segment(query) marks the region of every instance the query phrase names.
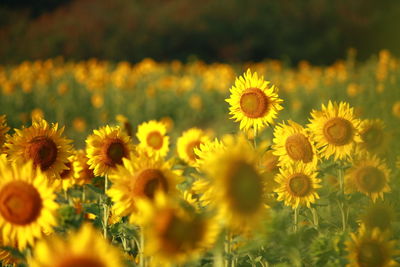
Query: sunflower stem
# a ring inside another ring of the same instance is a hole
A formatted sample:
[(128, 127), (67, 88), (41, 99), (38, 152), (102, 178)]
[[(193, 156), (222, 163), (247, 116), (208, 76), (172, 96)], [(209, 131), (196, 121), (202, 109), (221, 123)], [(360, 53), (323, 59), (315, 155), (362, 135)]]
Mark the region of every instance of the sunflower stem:
[(103, 204), (103, 210), (104, 208), (103, 217), (103, 234), (105, 239), (107, 239), (107, 229), (109, 214), (109, 208), (107, 204), (107, 197), (106, 193), (108, 188), (108, 177), (106, 174), (105, 178), (104, 189), (105, 194)]
[(146, 265), (144, 254), (144, 230), (142, 226), (140, 229), (140, 241), (139, 262), (139, 266), (141, 267), (145, 267)]
[(256, 140), (257, 134), (257, 129), (255, 128), (253, 128), (254, 132), (253, 141), (254, 148), (258, 147), (257, 146), (257, 142)]
[(296, 233), (298, 230), (298, 223), (299, 209), (297, 206), (294, 210), (294, 232)]
[(338, 169), (338, 176), (340, 188), (340, 194), (341, 198), (338, 201), (338, 205), (341, 213), (342, 223), (342, 231), (344, 232), (346, 229), (346, 216), (345, 212), (344, 191), (344, 183), (343, 174), (343, 170), (341, 166), (339, 166)]
[(233, 267), (232, 254), (232, 234), (230, 230), (227, 230), (225, 244), (225, 262), (224, 266), (227, 267)]
[(313, 218), (313, 223), (315, 228), (318, 229), (319, 225), (318, 213), (317, 212), (316, 208), (312, 207), (311, 210)]

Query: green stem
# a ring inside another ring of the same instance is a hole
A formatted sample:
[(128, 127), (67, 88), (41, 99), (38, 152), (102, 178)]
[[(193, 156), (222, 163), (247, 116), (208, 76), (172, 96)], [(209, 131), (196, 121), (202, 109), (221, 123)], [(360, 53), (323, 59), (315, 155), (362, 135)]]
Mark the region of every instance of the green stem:
[(140, 229), (140, 249), (139, 266), (141, 267), (145, 267), (146, 265), (144, 254), (144, 230), (142, 226)]
[(105, 239), (107, 239), (107, 229), (109, 214), (109, 208), (107, 204), (107, 197), (106, 193), (108, 188), (108, 178), (106, 174), (105, 178), (104, 189), (105, 194), (103, 202), (103, 210), (104, 208), (103, 215), (103, 234)]
[(342, 223), (342, 231), (344, 232), (346, 229), (346, 221), (347, 221), (345, 212), (345, 208), (344, 189), (344, 181), (343, 174), (343, 170), (340, 165), (338, 168), (338, 176), (340, 188), (341, 199), (339, 200), (338, 201), (338, 205), (341, 213)]
[(257, 132), (256, 128), (253, 128), (254, 132), (253, 141), (254, 148), (258, 147), (257, 146), (256, 136), (257, 138)]
[(318, 214), (316, 208), (312, 207), (311, 210), (313, 218), (313, 223), (315, 228), (318, 229), (319, 225), (319, 221)]
[(294, 232), (297, 232), (298, 230), (298, 219), (299, 211), (299, 207), (296, 207), (294, 210)]

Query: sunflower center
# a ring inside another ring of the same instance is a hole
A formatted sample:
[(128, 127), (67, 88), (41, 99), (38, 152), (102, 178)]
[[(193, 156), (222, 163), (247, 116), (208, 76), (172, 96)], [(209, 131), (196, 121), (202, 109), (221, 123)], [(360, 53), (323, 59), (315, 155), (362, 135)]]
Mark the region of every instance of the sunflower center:
[(288, 188), (289, 190), (294, 196), (299, 197), (303, 197), (308, 195), (312, 188), (311, 182), (309, 177), (305, 174), (299, 173), (300, 174), (295, 174), (290, 177), (288, 184)]
[(68, 258), (56, 266), (59, 267), (105, 267), (105, 264), (99, 260), (97, 259), (84, 256), (73, 256), (69, 258)]
[(135, 180), (133, 190), (135, 195), (141, 196), (145, 196), (150, 199), (153, 199), (156, 191), (159, 190), (166, 192), (168, 191), (168, 184), (167, 180), (164, 175), (160, 170), (156, 169), (147, 169), (140, 172)]
[(147, 138), (146, 140), (148, 145), (154, 149), (158, 150), (159, 149), (162, 147), (163, 143), (163, 137), (159, 131), (152, 131), (154, 132), (150, 132), (147, 136)]
[(351, 123), (347, 120), (339, 117), (335, 117), (326, 122), (326, 123), (323, 128), (323, 133), (328, 142), (329, 143), (338, 146), (342, 146), (350, 143), (353, 137), (353, 128)]
[(105, 164), (110, 166), (114, 166), (118, 164), (122, 164), (122, 158), (127, 156), (127, 151), (124, 144), (122, 140), (120, 139), (115, 138), (115, 139), (108, 140), (110, 141), (105, 145), (104, 156), (104, 160)]
[(202, 142), (197, 140), (189, 143), (186, 148), (186, 153), (188, 156), (190, 160), (194, 161), (198, 158), (196, 154), (194, 153), (194, 149), (199, 147)]
[(368, 267), (377, 267), (384, 266), (386, 262), (386, 257), (380, 245), (375, 242), (371, 241), (366, 241), (361, 244), (359, 249), (358, 256), (358, 260), (359, 266)]
[(167, 209), (159, 214), (158, 215), (157, 221), (155, 226), (155, 230), (158, 234), (161, 240), (162, 244), (162, 249), (168, 253), (172, 253), (183, 252), (192, 248), (200, 241), (203, 234), (204, 226), (202, 222), (195, 219), (185, 219), (178, 217), (175, 211), (171, 209)]
[(227, 186), (227, 197), (230, 199), (232, 207), (236, 210), (241, 213), (250, 214), (256, 212), (262, 204), (262, 198), (263, 192), (262, 179), (253, 166), (245, 162), (240, 161), (233, 165), (228, 175), (229, 179), (229, 183)]
[(380, 192), (383, 188), (385, 184), (385, 176), (383, 172), (377, 168), (372, 166), (367, 166), (358, 170), (357, 174), (357, 178), (358, 184), (361, 190), (364, 191), (371, 193), (378, 192)]
[(375, 149), (379, 148), (380, 145), (382, 145), (383, 139), (383, 133), (380, 129), (373, 127), (371, 127), (363, 132), (361, 135), (361, 137), (365, 144), (368, 150), (369, 149)]
[(311, 145), (307, 138), (302, 134), (301, 133), (297, 133), (292, 135), (286, 139), (285, 147), (288, 155), (289, 155), (289, 157), (296, 161), (301, 161), (305, 163), (311, 162), (313, 158), (313, 153)]
[(26, 225), (36, 220), (36, 219), (40, 214), (42, 207), (42, 200), (39, 193), (35, 187), (30, 184), (23, 181), (12, 181), (7, 184), (1, 189), (0, 194), (0, 213), (5, 220), (14, 224), (21, 225)]
[(40, 166), (41, 170), (46, 170), (53, 165), (54, 162), (56, 161), (58, 152), (57, 147), (53, 140), (45, 136), (36, 136), (29, 142), (28, 149), (28, 154), (31, 160), (32, 159), (35, 166)]
[(265, 114), (269, 107), (269, 104), (268, 99), (264, 92), (258, 88), (249, 88), (245, 90), (241, 96), (240, 101), (240, 107), (243, 112), (247, 117), (252, 118), (257, 118), (261, 117)]
[(67, 169), (63, 170), (61, 174), (60, 173), (60, 178), (63, 179), (67, 179), (70, 175), (72, 172), (72, 164), (69, 160), (65, 165), (66, 165)]

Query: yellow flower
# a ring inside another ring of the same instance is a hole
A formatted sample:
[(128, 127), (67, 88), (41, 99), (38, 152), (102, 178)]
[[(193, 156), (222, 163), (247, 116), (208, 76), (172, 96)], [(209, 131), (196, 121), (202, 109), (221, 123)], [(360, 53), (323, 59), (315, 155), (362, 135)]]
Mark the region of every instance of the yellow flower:
[(191, 128), (183, 133), (181, 137), (178, 138), (177, 143), (177, 148), (178, 156), (183, 160), (190, 165), (191, 165), (195, 164), (196, 160), (196, 155), (194, 151), (195, 148), (199, 148), (200, 145), (205, 143), (209, 141), (209, 137), (207, 136), (205, 132), (200, 129), (196, 128)]
[(320, 184), (321, 180), (317, 178), (318, 174), (312, 166), (313, 165), (305, 164), (300, 162), (288, 166), (281, 169), (279, 174), (275, 177), (275, 181), (279, 184), (275, 191), (278, 195), (277, 201), (284, 201), (285, 205), (290, 206), (294, 209), (300, 206), (305, 206), (310, 207), (311, 203), (315, 203), (316, 199), (319, 199), (319, 196), (316, 190), (322, 186)]
[(397, 266), (399, 265), (391, 258), (398, 255), (398, 252), (394, 248), (396, 241), (389, 241), (387, 234), (381, 232), (377, 227), (372, 230), (366, 230), (365, 228), (361, 228), (360, 232), (356, 236), (353, 232), (351, 235), (351, 240), (346, 242), (346, 249), (348, 252), (348, 260), (351, 262), (346, 266), (353, 267), (383, 267)]
[(388, 184), (390, 177), (390, 171), (385, 163), (374, 155), (365, 154), (355, 159), (351, 168), (346, 171), (345, 176), (345, 192), (347, 193), (360, 192), (369, 196), (374, 203), (379, 196), (383, 199), (383, 194), (390, 191), (390, 188)]
[(134, 149), (129, 136), (118, 127), (111, 127), (107, 125), (97, 130), (94, 130), (92, 135), (91, 135), (86, 139), (87, 149), (86, 147), (89, 167), (93, 169), (96, 176), (103, 176), (108, 175), (111, 171), (115, 169), (118, 164), (122, 164), (122, 159), (128, 157)]
[(128, 118), (121, 114), (118, 114), (116, 117), (116, 119), (118, 122), (121, 128), (125, 131), (127, 135), (131, 137), (133, 136), (133, 132), (131, 123), (129, 122)]
[(73, 167), (75, 183), (79, 185), (82, 185), (90, 183), (95, 176), (94, 175), (93, 171), (88, 164), (88, 159), (85, 152), (83, 150), (79, 150), (75, 152), (73, 160)]
[(279, 165), (284, 166), (296, 162), (302, 162), (316, 167), (318, 160), (314, 143), (304, 128), (300, 125), (290, 120), (289, 119), (288, 124), (282, 123), (275, 127), (274, 132), (273, 147), (275, 156), (279, 156)]
[(251, 73), (250, 69), (243, 75), (236, 79), (235, 84), (230, 90), (231, 94), (229, 99), (225, 99), (230, 105), (229, 111), (232, 116), (231, 118), (240, 123), (240, 129), (247, 131), (252, 128), (257, 132), (261, 130), (266, 126), (273, 123), (274, 119), (277, 117), (278, 111), (283, 110), (281, 105), (282, 101), (279, 97), (278, 99), (277, 89), (274, 85), (270, 85), (270, 82), (264, 80), (263, 76), (259, 77), (257, 73)]
[(139, 147), (145, 150), (150, 155), (158, 155), (162, 157), (166, 156), (169, 150), (169, 136), (166, 136), (166, 126), (164, 123), (155, 121), (156, 120), (152, 120), (144, 123), (138, 126), (138, 131), (136, 135), (140, 142)]
[(218, 151), (225, 149), (225, 145), (220, 141), (216, 138), (212, 141), (209, 141), (209, 140), (205, 142), (200, 144), (199, 146), (194, 148), (194, 152), (196, 156), (196, 160), (194, 164), (195, 167), (204, 171), (208, 168), (205, 163), (212, 155)]
[(342, 102), (338, 103), (329, 101), (328, 106), (322, 105), (322, 111), (313, 110), (311, 114), (312, 118), (308, 126), (312, 133), (317, 147), (320, 151), (322, 156), (323, 156), (327, 159), (333, 156), (335, 160), (339, 159), (340, 160), (350, 157), (356, 142), (360, 142), (361, 140), (359, 136), (359, 120), (354, 118), (353, 114), (354, 110), (350, 107), (348, 103)]
[(7, 152), (11, 161), (23, 163), (32, 160), (35, 167), (40, 167), (42, 171), (52, 178), (58, 178), (61, 172), (67, 168), (66, 164), (72, 148), (69, 144), (71, 141), (62, 136), (64, 128), (58, 129), (58, 123), (50, 125), (43, 119), (32, 120), (32, 126), (21, 130), (15, 129), (15, 132), (13, 136), (8, 136), (6, 144)]
[(33, 251), (33, 256), (29, 257), (28, 260), (29, 266), (34, 267), (76, 267), (80, 266), (105, 267), (120, 267), (124, 266), (122, 262), (122, 256), (118, 249), (112, 246), (102, 237), (100, 233), (95, 230), (88, 224), (84, 224), (78, 232), (72, 233), (69, 234), (66, 240), (59, 238), (61, 237), (54, 236), (48, 240), (44, 240), (37, 244)]
[(87, 124), (85, 119), (80, 117), (76, 117), (72, 122), (74, 129), (78, 132), (84, 132), (86, 130)]
[(54, 188), (49, 186), (47, 178), (38, 168), (34, 169), (31, 161), (23, 165), (8, 162), (5, 156), (0, 156), (0, 227), (1, 237), (5, 245), (15, 246), (22, 250), (28, 245), (33, 245), (36, 238), (41, 238), (44, 232), (48, 233), (52, 231), (52, 226), (56, 225), (55, 213), (58, 206), (55, 200)]
[(123, 159), (123, 165), (117, 166), (116, 171), (112, 173), (109, 177), (112, 182), (112, 187), (106, 192), (110, 196), (114, 203), (113, 208), (116, 214), (122, 216), (131, 215), (131, 222), (135, 224), (135, 214), (137, 211), (136, 202), (139, 198), (143, 198), (152, 200), (156, 191), (161, 190), (169, 194), (176, 194), (176, 185), (181, 180), (180, 176), (181, 172), (177, 170), (171, 170), (172, 166), (169, 162), (165, 162), (162, 158), (156, 157), (150, 157), (145, 153), (139, 150), (138, 155), (132, 154), (129, 160), (127, 159)]
[(373, 120), (363, 120), (360, 125), (360, 135), (362, 142), (358, 144), (358, 152), (367, 151), (376, 154), (380, 154), (386, 150), (389, 140), (389, 136), (385, 130), (385, 126), (383, 121), (379, 119)]
[(392, 113), (395, 117), (400, 119), (400, 101), (397, 101), (393, 104), (392, 109)]
[(72, 155), (68, 158), (68, 162), (66, 163), (67, 169), (63, 170), (64, 171), (60, 174), (60, 178), (55, 180), (56, 185), (59, 185), (60, 189), (67, 190), (75, 184), (74, 173), (74, 167), (73, 163), (75, 159), (75, 151), (73, 151), (73, 155)]
[(218, 223), (214, 219), (194, 213), (193, 210), (185, 209), (175, 201), (173, 201), (160, 192), (156, 192), (154, 201), (150, 202), (145, 200), (138, 201), (139, 208), (142, 220), (145, 240), (145, 254), (152, 256), (152, 266), (170, 266), (175, 264), (179, 264), (198, 257), (212, 247), (215, 241), (219, 231)]
[(7, 127), (6, 121), (6, 117), (5, 115), (1, 115), (0, 118), (0, 153), (2, 152), (4, 143), (5, 143), (5, 136), (8, 131), (11, 128)]
[(228, 225), (238, 231), (245, 231), (249, 230), (258, 224), (261, 218), (265, 216), (266, 212), (265, 201), (265, 196), (268, 191), (266, 187), (268, 179), (268, 173), (261, 173), (258, 167), (259, 157), (260, 153), (253, 148), (244, 136), (224, 138), (225, 148), (217, 151), (207, 159), (205, 159), (205, 166), (204, 171), (210, 179), (200, 183), (206, 184), (204, 194), (209, 194), (210, 203), (219, 210), (221, 216)]

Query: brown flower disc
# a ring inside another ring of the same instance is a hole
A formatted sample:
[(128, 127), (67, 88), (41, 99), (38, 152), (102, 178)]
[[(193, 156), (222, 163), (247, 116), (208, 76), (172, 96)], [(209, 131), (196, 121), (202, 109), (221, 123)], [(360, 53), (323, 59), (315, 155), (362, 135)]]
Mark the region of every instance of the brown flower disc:
[(240, 98), (240, 107), (242, 111), (247, 117), (252, 118), (259, 118), (263, 116), (268, 110), (269, 108), (269, 104), (270, 104), (267, 97), (263, 91), (258, 88), (247, 88), (243, 93)]

